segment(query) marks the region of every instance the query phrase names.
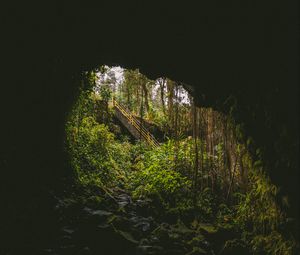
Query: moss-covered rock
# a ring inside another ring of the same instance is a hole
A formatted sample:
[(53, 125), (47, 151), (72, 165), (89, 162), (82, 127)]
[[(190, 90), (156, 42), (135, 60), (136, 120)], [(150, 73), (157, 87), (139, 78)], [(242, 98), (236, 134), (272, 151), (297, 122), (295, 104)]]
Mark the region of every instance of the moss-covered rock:
[(184, 255), (199, 255), (208, 254), (206, 251), (199, 247), (193, 247), (192, 251), (189, 252)]
[(244, 255), (251, 254), (248, 247), (247, 247), (246, 243), (239, 239), (237, 239), (227, 240), (223, 248), (220, 253), (220, 255), (238, 255), (242, 254)]

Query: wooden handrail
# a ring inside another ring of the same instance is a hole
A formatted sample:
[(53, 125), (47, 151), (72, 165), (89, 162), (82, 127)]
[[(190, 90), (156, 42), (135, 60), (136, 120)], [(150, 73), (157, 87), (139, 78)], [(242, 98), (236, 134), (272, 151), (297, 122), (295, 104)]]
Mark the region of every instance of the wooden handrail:
[(122, 106), (115, 101), (114, 100), (114, 104), (121, 112), (127, 119), (141, 134), (146, 141), (150, 144), (154, 146), (160, 145), (159, 144), (155, 139), (141, 124), (131, 113), (127, 113), (129, 112)]
[(117, 102), (114, 98), (112, 98), (113, 106), (117, 108), (122, 114), (129, 122), (130, 124), (136, 128), (136, 129), (147, 142), (154, 147), (156, 147), (160, 145), (159, 143), (151, 133), (141, 124), (139, 120), (137, 120), (135, 116), (124, 107)]

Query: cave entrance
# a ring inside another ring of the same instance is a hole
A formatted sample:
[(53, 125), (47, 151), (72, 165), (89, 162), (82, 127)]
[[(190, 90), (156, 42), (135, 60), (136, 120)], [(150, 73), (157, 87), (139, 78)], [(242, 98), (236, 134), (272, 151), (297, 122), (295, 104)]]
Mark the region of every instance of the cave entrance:
[[(153, 80), (149, 79), (137, 70), (128, 70), (118, 66), (112, 67), (102, 66), (96, 70), (86, 74), (87, 89), (83, 90), (69, 122), (70, 138), (69, 143), (76, 152), (81, 151), (76, 162), (76, 169), (84, 169), (90, 173), (111, 175), (113, 169), (103, 169), (103, 162), (117, 153), (118, 146), (124, 147), (128, 146), (128, 154), (132, 146), (142, 147), (165, 154), (156, 162), (159, 168), (155, 171), (180, 173), (190, 184), (196, 193), (209, 189), (213, 192), (221, 192), (226, 200), (232, 199), (231, 194), (238, 190), (245, 190), (247, 185), (247, 177), (251, 161), (245, 145), (238, 141), (238, 128), (235, 127), (231, 118), (210, 108), (199, 107), (195, 105), (192, 95), (185, 89), (185, 85), (163, 77)], [(120, 162), (110, 163), (112, 167), (117, 165), (121, 168), (128, 165), (125, 175), (140, 164), (130, 164), (137, 158), (131, 158), (130, 163), (124, 154), (121, 158), (122, 149), (117, 157)], [(116, 142), (113, 154), (107, 148)], [(162, 192), (170, 187), (160, 187)], [(82, 143), (83, 147), (75, 148)], [(143, 186), (150, 183), (139, 183)], [(154, 158), (148, 159), (154, 163)], [(181, 185), (175, 182), (171, 185)], [(164, 163), (163, 159), (167, 159)]]
[[(252, 248), (241, 235), (247, 231), (257, 235), (274, 231), (282, 215), (274, 200), (277, 189), (262, 172), (262, 164), (260, 160), (253, 161), (248, 149), (249, 141), (245, 141), (240, 126), (235, 124), (233, 118), (211, 108), (202, 107), (195, 103), (192, 94), (186, 90), (186, 85), (164, 77), (152, 81), (138, 71), (118, 67), (102, 66), (94, 70), (84, 73), (80, 93), (67, 122), (67, 144), (72, 166), (76, 176), (75, 201), (82, 207), (87, 217), (95, 219), (92, 229), (96, 227), (104, 239), (108, 233), (120, 242), (120, 246), (98, 246), (93, 243), (90, 248), (131, 254), (134, 250), (139, 254), (172, 254), (176, 250), (181, 254), (214, 254), (223, 249), (233, 249), (225, 243), (239, 231), (238, 254), (247, 254)], [(216, 235), (220, 240), (214, 241)]]

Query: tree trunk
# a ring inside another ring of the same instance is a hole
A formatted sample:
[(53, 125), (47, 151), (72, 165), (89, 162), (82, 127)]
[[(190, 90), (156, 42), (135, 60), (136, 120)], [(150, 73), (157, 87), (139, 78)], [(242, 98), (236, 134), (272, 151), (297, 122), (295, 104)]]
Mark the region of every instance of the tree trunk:
[(148, 113), (150, 108), (149, 106), (148, 93), (149, 95), (148, 91), (149, 93), (148, 89), (146, 85), (146, 81), (142, 81), (141, 83), (144, 93), (144, 99), (146, 110)]
[(173, 127), (174, 129), (173, 120), (173, 106), (174, 90), (174, 85), (172, 81), (168, 79), (167, 80), (167, 84), (168, 100), (168, 109), (169, 119), (170, 127), (172, 135), (173, 135)]
[(166, 79), (165, 78), (161, 78), (159, 81), (160, 88), (160, 92), (161, 102), (164, 115), (165, 113), (165, 102), (164, 93), (165, 83)]
[(231, 179), (227, 194), (226, 200), (228, 201), (230, 193), (232, 189), (235, 176), (237, 164), (238, 158), (237, 154), (236, 156), (234, 166), (233, 173), (232, 171)]
[(194, 191), (195, 199), (197, 194), (198, 177), (199, 159), (198, 143), (197, 138), (198, 140), (198, 136), (197, 127), (198, 127), (197, 122), (197, 109), (194, 103), (193, 104), (193, 127), (194, 145), (195, 158), (194, 171)]
[(175, 166), (177, 166), (178, 157), (179, 147), (179, 137), (178, 132), (179, 124), (178, 126), (179, 110), (179, 105), (177, 101), (178, 99), (178, 92), (179, 94), (178, 86), (176, 86), (175, 95), (176, 101), (175, 118), (174, 128), (175, 142)]

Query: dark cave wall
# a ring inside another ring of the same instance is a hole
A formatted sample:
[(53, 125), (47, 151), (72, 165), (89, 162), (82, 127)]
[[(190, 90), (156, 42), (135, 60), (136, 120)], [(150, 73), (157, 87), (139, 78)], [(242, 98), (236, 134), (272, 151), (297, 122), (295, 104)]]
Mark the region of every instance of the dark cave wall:
[[(0, 105), (1, 109), (1, 198), (6, 225), (18, 229), (20, 224), (28, 231), (40, 223), (51, 217), (51, 209), (54, 202), (49, 190), (64, 190), (63, 178), (67, 179), (71, 174), (63, 148), (64, 126), (67, 114), (76, 98), (81, 72), (103, 64), (114, 65), (118, 64), (126, 68), (138, 68), (150, 78), (156, 78), (163, 75), (190, 85), (199, 104), (213, 107), (228, 112), (232, 104), (227, 100), (230, 95), (237, 105), (234, 115), (237, 122), (244, 124), (245, 134), (253, 137), (256, 147), (263, 147), (270, 177), (290, 196), (292, 203), (291, 214), (296, 215), (299, 174), (298, 156), (299, 148), (298, 125), (298, 111), (297, 43), (295, 6), (277, 1), (258, 2), (226, 3), (209, 2), (198, 5), (168, 3), (152, 5), (135, 1), (114, 5), (108, 1), (97, 5), (87, 2), (72, 2), (33, 4), (27, 3), (11, 4), (5, 9), (4, 22), (6, 26), (3, 33), (4, 53), (2, 59), (5, 65)], [(11, 236), (16, 233), (10, 229)]]

